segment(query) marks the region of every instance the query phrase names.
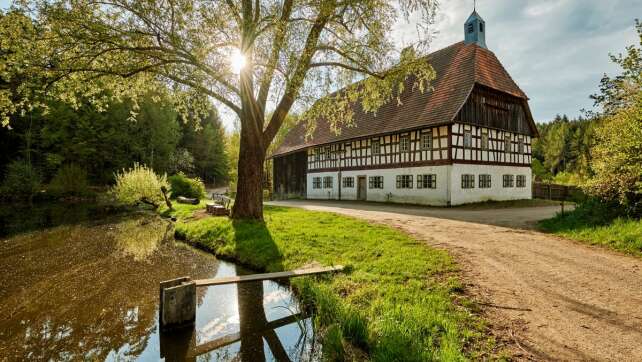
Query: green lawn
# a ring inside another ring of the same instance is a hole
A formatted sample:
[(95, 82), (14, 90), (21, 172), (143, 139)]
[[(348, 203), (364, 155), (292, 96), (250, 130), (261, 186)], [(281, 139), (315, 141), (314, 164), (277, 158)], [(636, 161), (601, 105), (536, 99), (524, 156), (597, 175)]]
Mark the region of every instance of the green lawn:
[(191, 218), (192, 212), (203, 206), (177, 205), (177, 210), (172, 214), (178, 217), (176, 235), (211, 251), (220, 256), (234, 260), (259, 270), (274, 271), (293, 269), (309, 263), (349, 266), (349, 272), (329, 277), (292, 279), (303, 305), (315, 310), (315, 321), (323, 337), (324, 355), (331, 359), (362, 359), (364, 352), (373, 361), (400, 361), (457, 360), (478, 359), (493, 348), (493, 341), (485, 336), (482, 321), (471, 313), (472, 305), (461, 293), (462, 288), (457, 276), (457, 267), (447, 252), (433, 249), (395, 229), (329, 213), (305, 211), (300, 209), (269, 206), (265, 207), (265, 223), (241, 221), (233, 222), (223, 217)]
[(538, 226), (544, 231), (553, 233), (557, 235), (595, 245), (600, 245), (642, 257), (642, 220), (633, 219), (618, 215), (617, 210), (611, 209), (607, 206), (593, 202), (579, 205), (574, 211), (567, 213), (563, 216), (559, 214), (553, 218), (541, 221)]

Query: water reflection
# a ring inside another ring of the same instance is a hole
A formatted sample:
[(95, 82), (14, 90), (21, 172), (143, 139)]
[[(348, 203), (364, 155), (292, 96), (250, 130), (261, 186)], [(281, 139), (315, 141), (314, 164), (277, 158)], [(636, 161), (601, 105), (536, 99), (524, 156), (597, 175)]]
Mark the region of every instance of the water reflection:
[[(161, 356), (167, 360), (210, 361), (224, 360), (259, 361), (267, 360), (288, 361), (310, 361), (320, 359), (320, 349), (315, 344), (311, 319), (302, 317), (297, 305), (289, 290), (271, 281), (238, 284), (208, 287), (197, 310), (197, 317), (194, 329), (185, 330), (161, 334)], [(227, 263), (221, 263), (217, 277), (245, 274), (245, 271)]]
[(319, 355), (309, 318), (300, 320), (296, 303), (288, 289), (273, 282), (251, 283), (199, 288), (196, 325), (194, 329), (171, 334), (160, 334), (157, 321), (158, 307), (158, 285), (160, 281), (186, 275), (195, 279), (246, 273), (233, 265), (220, 262), (210, 255), (173, 240), (171, 226), (165, 221), (150, 215), (128, 216), (124, 218), (113, 218), (89, 224), (70, 224), (0, 239), (0, 360), (134, 360), (157, 361), (162, 356), (167, 360), (191, 360), (206, 361), (229, 360), (257, 361), (264, 360), (318, 360)]

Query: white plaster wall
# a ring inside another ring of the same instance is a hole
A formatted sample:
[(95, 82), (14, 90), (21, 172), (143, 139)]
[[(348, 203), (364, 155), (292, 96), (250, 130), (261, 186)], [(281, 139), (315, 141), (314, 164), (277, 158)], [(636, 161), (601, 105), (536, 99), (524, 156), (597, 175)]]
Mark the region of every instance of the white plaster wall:
[[(338, 172), (320, 172), (316, 173), (308, 173), (306, 176), (306, 181), (307, 199), (338, 199)], [(332, 188), (323, 188), (323, 178), (327, 176), (332, 176), (333, 178)], [(321, 189), (313, 189), (313, 177), (321, 177)], [(342, 192), (343, 195), (343, 189)]]
[[(499, 201), (504, 200), (532, 199), (532, 173), (530, 167), (503, 166), (497, 165), (454, 164), (452, 164), (451, 181), (450, 187), (451, 193), (451, 205), (456, 205), (493, 200)], [(461, 189), (461, 174), (471, 174), (475, 175), (475, 187), (472, 189)], [(491, 174), (491, 188), (479, 188), (479, 174)], [(510, 174), (514, 175), (514, 186), (511, 188), (503, 188), (503, 174)], [(526, 175), (526, 187), (520, 188), (516, 187), (517, 183), (517, 175)]]
[[(354, 188), (341, 188), (341, 200), (355, 200), (357, 195), (358, 176), (366, 176), (367, 200), (372, 201), (436, 205), (448, 205), (448, 193), (450, 165), (442, 165), (440, 166), (429, 166), (400, 168), (346, 171), (342, 171), (342, 177), (354, 177)], [(307, 173), (307, 199), (338, 199), (338, 172)], [(416, 189), (417, 176), (423, 174), (436, 174), (436, 189)], [(313, 177), (323, 177), (326, 176), (334, 176), (333, 189), (312, 189), (312, 183)], [(413, 189), (396, 189), (396, 175), (413, 175)], [(384, 176), (384, 189), (369, 189), (369, 176)]]

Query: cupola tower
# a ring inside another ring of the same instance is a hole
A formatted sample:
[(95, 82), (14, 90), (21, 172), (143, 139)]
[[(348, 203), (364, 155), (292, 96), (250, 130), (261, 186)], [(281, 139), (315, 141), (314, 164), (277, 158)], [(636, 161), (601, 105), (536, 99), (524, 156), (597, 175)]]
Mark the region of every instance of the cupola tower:
[(466, 44), (474, 43), (483, 48), (487, 48), (485, 41), (485, 30), (486, 32), (485, 22), (477, 12), (474, 10), (467, 20), (464, 25), (465, 39)]

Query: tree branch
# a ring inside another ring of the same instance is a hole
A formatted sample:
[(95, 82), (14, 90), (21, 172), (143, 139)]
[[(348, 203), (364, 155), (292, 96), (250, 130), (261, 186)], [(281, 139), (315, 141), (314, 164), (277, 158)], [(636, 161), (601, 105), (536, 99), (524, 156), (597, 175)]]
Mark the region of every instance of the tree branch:
[(304, 48), (299, 62), (292, 76), (288, 82), (285, 91), (270, 120), (263, 133), (264, 141), (265, 144), (270, 144), (281, 126), (295, 99), (304, 81), (306, 73), (309, 68), (312, 58), (316, 52), (316, 48), (320, 35), (332, 13), (334, 12), (336, 4), (328, 4), (323, 6), (308, 34)]

